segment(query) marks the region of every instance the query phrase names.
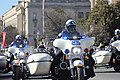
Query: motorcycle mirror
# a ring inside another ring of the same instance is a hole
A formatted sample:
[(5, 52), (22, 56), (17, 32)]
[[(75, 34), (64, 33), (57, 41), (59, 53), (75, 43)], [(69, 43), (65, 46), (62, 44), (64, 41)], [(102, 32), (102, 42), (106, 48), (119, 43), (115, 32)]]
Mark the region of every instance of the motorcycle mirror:
[(50, 38), (50, 42), (53, 42), (55, 39), (56, 38)]

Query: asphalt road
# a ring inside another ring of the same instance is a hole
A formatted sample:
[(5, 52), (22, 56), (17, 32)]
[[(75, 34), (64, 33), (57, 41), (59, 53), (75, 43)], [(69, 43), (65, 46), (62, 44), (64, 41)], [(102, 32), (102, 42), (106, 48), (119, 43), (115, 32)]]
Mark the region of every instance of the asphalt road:
[(107, 68), (100, 67), (102, 68), (99, 68), (95, 69), (96, 76), (93, 78), (88, 80), (120, 80), (120, 72), (116, 72), (111, 68), (107, 69)]
[[(113, 72), (115, 71), (111, 68), (108, 69), (104, 68), (99, 68), (95, 69), (95, 73), (97, 75), (93, 78), (89, 79), (90, 80), (120, 80), (120, 72)], [(2, 74), (3, 76), (4, 77), (0, 77), (0, 80), (12, 80), (11, 77), (8, 77), (8, 74)], [(41, 79), (27, 79), (30, 80), (43, 80)], [(49, 79), (43, 79), (46, 80), (51, 80)], [(0, 75), (1, 76), (1, 73)]]

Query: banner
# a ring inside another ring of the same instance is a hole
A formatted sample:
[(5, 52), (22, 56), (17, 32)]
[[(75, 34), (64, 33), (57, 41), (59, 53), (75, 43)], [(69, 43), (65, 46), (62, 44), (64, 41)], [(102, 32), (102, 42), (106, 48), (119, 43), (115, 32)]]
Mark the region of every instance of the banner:
[(2, 43), (2, 47), (5, 48), (7, 47), (6, 38), (6, 32), (2, 32), (3, 39)]

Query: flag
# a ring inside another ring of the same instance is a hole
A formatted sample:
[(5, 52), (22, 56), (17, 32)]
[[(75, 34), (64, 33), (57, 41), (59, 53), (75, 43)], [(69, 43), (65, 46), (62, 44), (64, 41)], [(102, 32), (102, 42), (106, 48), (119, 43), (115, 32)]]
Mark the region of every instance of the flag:
[(5, 48), (7, 47), (6, 38), (6, 32), (2, 32), (3, 39), (2, 43), (2, 47)]

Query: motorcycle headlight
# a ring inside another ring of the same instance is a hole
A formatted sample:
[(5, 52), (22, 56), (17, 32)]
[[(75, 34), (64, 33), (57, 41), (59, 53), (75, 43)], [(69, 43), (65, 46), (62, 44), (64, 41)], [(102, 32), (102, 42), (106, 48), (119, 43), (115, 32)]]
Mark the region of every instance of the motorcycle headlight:
[(73, 36), (73, 39), (77, 39), (77, 36)]
[(22, 52), (19, 53), (20, 58), (24, 58), (25, 54)]
[(21, 48), (24, 46), (22, 44), (18, 46)]
[(80, 47), (73, 47), (71, 51), (72, 51), (73, 54), (80, 54), (82, 50), (81, 49)]

